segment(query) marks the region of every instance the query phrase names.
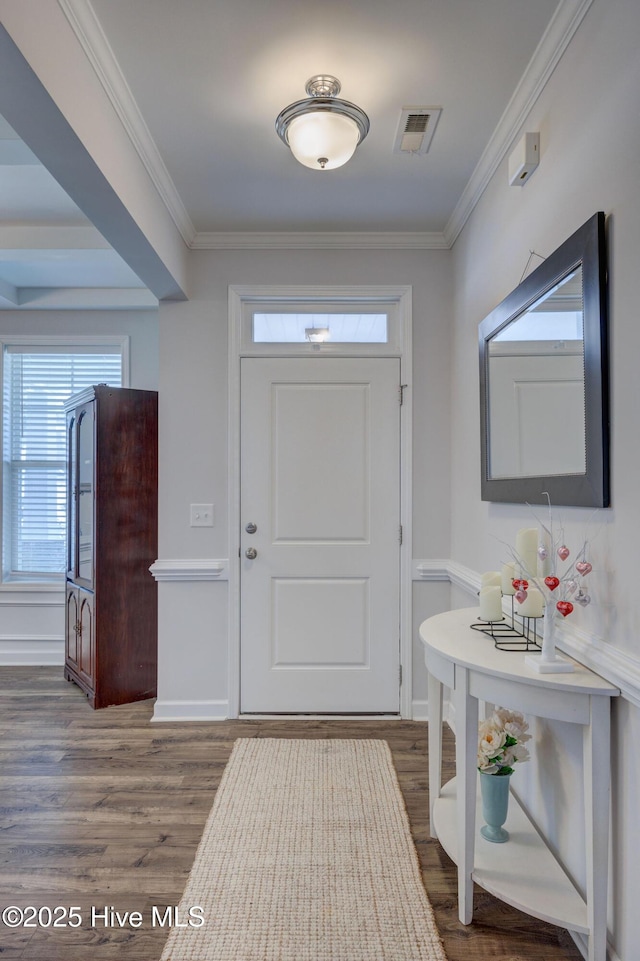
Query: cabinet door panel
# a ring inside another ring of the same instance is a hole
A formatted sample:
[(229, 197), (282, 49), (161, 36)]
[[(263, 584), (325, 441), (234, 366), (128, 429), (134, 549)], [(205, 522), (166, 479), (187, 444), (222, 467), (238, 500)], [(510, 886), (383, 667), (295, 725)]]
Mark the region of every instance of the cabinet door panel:
[(95, 649), (93, 603), (93, 595), (84, 591), (79, 591), (80, 650), (79, 655), (79, 666), (82, 673), (89, 681), (93, 682), (95, 671)]
[(78, 667), (78, 602), (77, 591), (70, 587), (67, 587), (66, 604), (66, 655), (67, 663), (77, 671)]

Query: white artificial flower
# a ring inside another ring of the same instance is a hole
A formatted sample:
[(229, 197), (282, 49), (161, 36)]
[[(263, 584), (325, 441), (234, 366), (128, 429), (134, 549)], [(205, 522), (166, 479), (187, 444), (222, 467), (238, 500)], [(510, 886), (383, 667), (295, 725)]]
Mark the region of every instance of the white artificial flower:
[(479, 729), (481, 733), (491, 731), (498, 731), (503, 729), (503, 724), (500, 719), (494, 716), (492, 716), (480, 722)]
[[(502, 727), (506, 723), (516, 720), (516, 713), (500, 707), (495, 707), (493, 714), (493, 718), (498, 726)], [(522, 715), (518, 716), (522, 718)]]
[(482, 773), (489, 774), (494, 774), (499, 770), (499, 766), (496, 764), (490, 763), (488, 759), (478, 757), (478, 768)]
[(527, 748), (522, 744), (518, 743), (510, 748), (513, 754), (515, 761), (522, 762), (526, 761), (530, 759), (530, 754)]
[[(530, 756), (523, 743), (532, 738), (528, 732), (528, 725), (522, 713), (496, 707), (492, 715), (481, 722), (479, 728), (477, 763), (480, 771), (487, 774), (499, 774), (506, 769), (512, 769), (515, 763), (528, 760)], [(516, 743), (507, 744), (508, 740)]]
[(526, 733), (528, 726), (526, 723), (523, 725), (512, 721), (505, 723), (504, 728), (505, 732), (519, 741), (527, 741), (531, 738), (530, 734)]
[(507, 738), (506, 731), (488, 730), (480, 740), (478, 749), (482, 754), (490, 757), (496, 755), (503, 747)]

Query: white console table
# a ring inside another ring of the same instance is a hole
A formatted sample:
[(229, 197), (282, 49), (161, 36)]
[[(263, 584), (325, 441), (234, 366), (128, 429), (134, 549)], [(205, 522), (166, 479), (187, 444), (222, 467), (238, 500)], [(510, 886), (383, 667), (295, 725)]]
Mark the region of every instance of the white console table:
[[(458, 867), (459, 921), (469, 925), (473, 915), (473, 882), (525, 912), (588, 937), (588, 961), (605, 961), (608, 875), (610, 716), (610, 698), (620, 694), (618, 689), (577, 662), (575, 673), (540, 674), (525, 665), (525, 653), (497, 650), (491, 638), (469, 627), (478, 618), (478, 608), (447, 612), (427, 619), (420, 627), (429, 677), (429, 775), (431, 831)], [(578, 892), (512, 794), (506, 826), (511, 838), (505, 845), (486, 842), (476, 830), (478, 799), (477, 778), (478, 704), (481, 700), (528, 714), (582, 725), (583, 735), (585, 842), (586, 858), (586, 899)], [(455, 712), (456, 740), (456, 778), (442, 787), (442, 685), (449, 687)]]

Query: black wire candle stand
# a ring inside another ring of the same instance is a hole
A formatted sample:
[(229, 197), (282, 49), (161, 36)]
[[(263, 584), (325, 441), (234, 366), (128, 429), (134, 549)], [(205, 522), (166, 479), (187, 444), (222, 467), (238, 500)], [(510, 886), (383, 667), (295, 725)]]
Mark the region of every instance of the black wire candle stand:
[[(524, 652), (541, 650), (541, 645), (538, 641), (536, 623), (542, 618), (517, 615), (515, 611), (514, 596), (511, 594), (511, 616), (504, 616), (498, 621), (486, 621), (481, 619), (470, 625), (472, 629), (479, 631), (492, 638), (496, 649), (504, 651), (519, 651)], [(520, 627), (516, 625), (518, 618), (521, 623)]]

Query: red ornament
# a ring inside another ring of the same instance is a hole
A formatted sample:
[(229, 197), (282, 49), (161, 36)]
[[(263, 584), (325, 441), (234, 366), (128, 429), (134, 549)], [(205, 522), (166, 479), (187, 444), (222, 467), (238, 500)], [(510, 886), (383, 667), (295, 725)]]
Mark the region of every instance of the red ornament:
[(569, 548), (564, 545), (559, 548), (557, 552), (562, 561), (564, 561), (569, 557), (570, 553)]
[(514, 579), (512, 582), (512, 586), (517, 590), (515, 591), (521, 590), (526, 591), (529, 585), (528, 581), (524, 579)]
[(565, 617), (573, 611), (573, 604), (567, 600), (557, 602), (556, 606), (560, 613)]
[(576, 569), (583, 577), (592, 571), (592, 565), (588, 562), (583, 561), (576, 563)]
[(560, 583), (559, 579), (555, 576), (547, 576), (544, 580), (547, 587), (552, 591), (558, 587)]

